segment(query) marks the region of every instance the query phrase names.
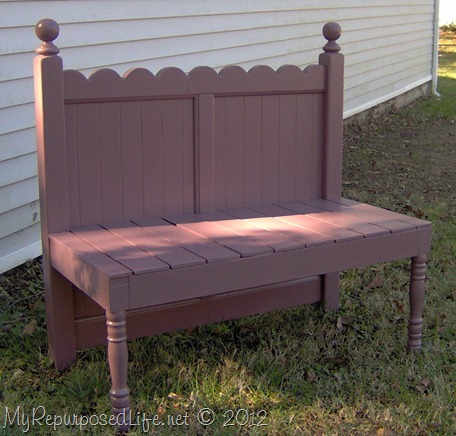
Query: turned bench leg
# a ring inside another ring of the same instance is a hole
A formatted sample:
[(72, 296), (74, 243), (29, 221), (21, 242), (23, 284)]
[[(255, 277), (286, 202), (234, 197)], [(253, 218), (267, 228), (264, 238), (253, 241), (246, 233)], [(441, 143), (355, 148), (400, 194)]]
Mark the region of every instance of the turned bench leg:
[(426, 256), (424, 255), (412, 257), (411, 272), (411, 277), (409, 294), (410, 304), (409, 334), (408, 341), (408, 349), (418, 351), (421, 349), (422, 326), (423, 322), (422, 315), (424, 299), (425, 287), (426, 263)]
[(130, 424), (130, 391), (127, 384), (128, 358), (126, 323), (126, 315), (125, 311), (121, 311), (114, 313), (106, 311), (108, 348), (108, 357), (112, 383), (110, 396), (113, 414), (118, 417), (119, 430), (124, 431), (128, 431)]

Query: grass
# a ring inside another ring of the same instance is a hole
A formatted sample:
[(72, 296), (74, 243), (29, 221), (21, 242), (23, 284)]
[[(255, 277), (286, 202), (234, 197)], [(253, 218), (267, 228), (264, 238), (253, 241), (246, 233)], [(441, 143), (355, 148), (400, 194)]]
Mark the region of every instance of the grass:
[[(341, 310), (336, 314), (308, 306), (138, 340), (130, 342), (130, 386), (134, 395), (134, 412), (165, 423), (154, 427), (152, 421), (142, 423), (158, 434), (223, 434), (401, 435), (451, 435), (456, 433), (456, 303), (456, 177), (455, 122), (456, 118), (455, 37), (451, 33), (443, 36), (439, 98), (424, 99), (403, 110), (392, 112), (363, 124), (347, 126), (344, 171), (344, 195), (431, 220), (434, 226), (433, 247), (429, 259), (423, 347), (421, 354), (406, 353), (408, 262), (400, 261), (342, 273)], [(6, 426), (17, 410), (30, 419), (35, 411), (35, 423), (30, 423), (32, 434), (54, 434), (52, 427), (54, 421), (59, 434), (79, 434), (79, 428), (93, 435), (112, 434), (112, 428), (102, 425), (90, 426), (83, 420), (72, 426), (57, 425), (65, 413), (82, 416), (95, 422), (110, 410), (107, 392), (110, 386), (104, 347), (79, 352), (78, 361), (72, 368), (62, 373), (55, 371), (47, 356), (41, 269), (35, 260), (0, 277), (0, 434), (22, 434), (28, 424)], [(215, 422), (206, 427), (197, 423), (197, 412), (208, 407), (216, 414)], [(49, 425), (38, 419), (45, 413), (50, 417)], [(143, 434), (147, 428), (137, 428), (132, 434)]]
[(446, 31), (441, 29), (439, 41), (439, 80), (438, 90), (442, 96), (438, 101), (431, 100), (421, 106), (421, 110), (430, 115), (435, 116), (442, 116), (449, 117), (454, 116), (456, 109), (456, 88), (453, 83), (456, 79), (456, 46), (455, 42), (456, 36), (456, 24), (445, 26)]

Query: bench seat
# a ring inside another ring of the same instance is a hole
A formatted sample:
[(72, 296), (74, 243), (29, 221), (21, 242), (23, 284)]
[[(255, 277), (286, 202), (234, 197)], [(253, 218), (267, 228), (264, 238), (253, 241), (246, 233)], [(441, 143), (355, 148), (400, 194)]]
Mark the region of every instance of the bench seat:
[(317, 274), (323, 274), (417, 255), (428, 252), (431, 228), (430, 222), (343, 198), (338, 202), (317, 199), (304, 202), (293, 202), (232, 209), (209, 213), (147, 218), (127, 222), (77, 228), (67, 232), (51, 234), (51, 263), (58, 271), (87, 294), (106, 310), (115, 311), (167, 304), (240, 290), (298, 280)]

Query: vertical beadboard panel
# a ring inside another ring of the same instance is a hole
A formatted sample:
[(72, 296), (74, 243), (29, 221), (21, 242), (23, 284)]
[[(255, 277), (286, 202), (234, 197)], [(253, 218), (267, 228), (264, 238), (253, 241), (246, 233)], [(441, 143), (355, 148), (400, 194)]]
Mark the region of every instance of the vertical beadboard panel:
[(70, 227), (77, 227), (81, 225), (79, 203), (79, 185), (78, 162), (78, 149), (77, 145), (78, 139), (77, 130), (77, 110), (76, 105), (65, 105), (65, 126), (67, 167), (69, 206)]
[(162, 141), (164, 145), (163, 150), (163, 159), (164, 199), (164, 214), (169, 215), (182, 213), (183, 205), (183, 197), (181, 192), (181, 188), (183, 183), (182, 170), (183, 161), (181, 152), (182, 148), (182, 112), (181, 101), (178, 100), (162, 101)]
[(163, 164), (164, 214), (169, 215), (185, 213), (189, 213), (194, 211), (194, 191), (193, 168), (194, 163), (193, 150), (193, 107), (192, 100), (187, 101), (179, 99), (162, 101), (162, 141), (164, 145), (163, 150)]
[(194, 111), (192, 98), (130, 102), (91, 103), (68, 105), (66, 110), (68, 183), (71, 201), (71, 227), (113, 222), (164, 214), (169, 215), (194, 212)]
[(77, 142), (78, 182), (80, 205), (80, 224), (83, 226), (102, 222), (101, 180), (99, 138), (98, 131), (98, 106), (95, 104), (80, 104), (76, 106), (76, 114), (77, 124), (76, 128)]
[(296, 139), (297, 143), (296, 154), (296, 188), (297, 200), (304, 200), (310, 198), (312, 178), (312, 162), (311, 160), (312, 150), (316, 145), (313, 141), (313, 127), (311, 114), (313, 95), (298, 95), (296, 103)]
[(144, 209), (143, 204), (144, 194), (142, 166), (141, 109), (141, 102), (122, 102), (120, 106), (121, 108), (120, 120), (121, 154), (122, 178), (123, 220), (130, 220), (136, 218), (142, 218), (144, 215)]
[(120, 103), (105, 103), (99, 104), (98, 112), (99, 120), (100, 162), (101, 172), (100, 176), (102, 199), (102, 215), (104, 223), (115, 222), (123, 221), (123, 213), (124, 205), (123, 201), (124, 195), (122, 191), (122, 176), (121, 137), (120, 133), (121, 127), (121, 116)]
[(274, 203), (280, 201), (279, 182), (280, 175), (279, 170), (279, 165), (280, 133), (279, 129), (280, 125), (280, 96), (266, 96), (262, 97), (263, 102), (262, 107), (262, 145), (263, 149), (262, 158), (262, 172), (263, 176), (262, 195), (262, 204)]
[[(311, 142), (312, 146), (310, 148), (311, 153), (310, 157), (311, 161), (310, 168), (322, 168), (322, 154), (321, 145), (323, 141), (323, 126), (324, 124), (322, 116), (316, 116), (315, 114), (323, 114), (323, 96), (321, 95), (315, 94), (311, 96), (312, 108), (310, 113), (312, 138)], [(321, 198), (322, 192), (322, 184), (321, 171), (318, 172), (310, 170), (311, 177), (310, 186), (311, 191), (310, 194), (311, 198)]]
[(182, 105), (182, 146), (183, 166), (182, 171), (183, 183), (182, 187), (183, 203), (183, 208), (182, 213), (194, 213), (195, 211), (195, 158), (195, 147), (194, 143), (195, 139), (194, 130), (194, 99), (183, 99), (181, 103)]
[(215, 201), (216, 209), (223, 209), (227, 208), (226, 193), (227, 185), (226, 162), (226, 98), (222, 97), (215, 98), (215, 172), (217, 175), (215, 182)]
[[(296, 185), (297, 141), (297, 126), (296, 111), (297, 107), (296, 100), (296, 95), (286, 95), (280, 96), (279, 105), (280, 115), (279, 116), (280, 127), (279, 148), (279, 201), (283, 202), (296, 200)], [(311, 144), (304, 144), (304, 147), (309, 147)]]
[(263, 157), (262, 144), (262, 96), (245, 97), (245, 171), (244, 175), (245, 181), (245, 203), (251, 205), (258, 205), (262, 204), (262, 161)]
[(215, 155), (216, 181), (216, 208), (220, 209), (299, 200), (304, 200), (318, 196), (321, 192), (321, 178), (315, 168), (322, 168), (322, 96), (318, 94), (300, 94), (298, 95), (281, 95), (220, 97), (216, 98), (216, 112), (215, 137), (216, 151)]
[(244, 188), (245, 184), (244, 171), (245, 166), (244, 141), (244, 132), (245, 128), (244, 119), (244, 96), (238, 97), (230, 97), (226, 99), (225, 134), (226, 142), (225, 160), (226, 170), (226, 203), (228, 208), (240, 207), (244, 205)]
[(215, 210), (215, 181), (216, 177), (215, 170), (215, 97), (211, 94), (204, 94), (197, 97), (195, 101), (195, 108), (196, 112), (195, 123), (196, 132), (195, 133), (195, 189), (196, 201), (195, 208), (196, 212), (209, 212)]
[(158, 216), (162, 215), (164, 211), (163, 194), (163, 168), (162, 164), (163, 158), (162, 124), (161, 117), (162, 112), (161, 105), (161, 101), (157, 100), (145, 101), (142, 104), (142, 130), (143, 152), (143, 161), (142, 165), (144, 177), (144, 211), (146, 216)]

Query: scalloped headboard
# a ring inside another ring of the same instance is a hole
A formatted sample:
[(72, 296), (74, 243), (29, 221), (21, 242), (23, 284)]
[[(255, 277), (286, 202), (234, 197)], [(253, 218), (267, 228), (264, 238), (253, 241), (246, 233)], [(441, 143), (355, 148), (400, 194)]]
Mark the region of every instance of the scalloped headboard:
[(163, 69), (155, 75), (141, 68), (131, 70), (122, 77), (112, 70), (99, 70), (87, 78), (78, 71), (63, 70), (63, 63), (53, 42), (58, 34), (58, 24), (44, 19), (46, 26), (38, 29), (43, 42), (35, 59), (35, 95), (37, 119), (38, 162), (40, 170), (40, 192), (44, 233), (62, 231), (75, 227), (124, 221), (152, 216), (166, 216), (316, 198), (339, 199), (341, 190), (343, 89), (343, 56), (336, 41), (340, 35), (340, 26), (331, 22), (322, 29), (327, 42), (317, 64), (303, 70), (296, 66), (282, 66), (276, 71), (266, 66), (256, 66), (248, 71), (236, 66), (225, 67), (219, 73), (209, 67), (197, 67), (187, 74), (175, 67)]
[(111, 70), (99, 70), (87, 79), (81, 73), (69, 70), (64, 72), (64, 89), (70, 223), (71, 227), (159, 215), (171, 215), (321, 197), (320, 178), (322, 127), (325, 68), (314, 64), (303, 71), (296, 66), (285, 66), (276, 71), (264, 66), (255, 67), (247, 72), (239, 67), (226, 67), (218, 73), (207, 67), (198, 67), (187, 74), (176, 68), (165, 68), (155, 76), (146, 69), (133, 69), (122, 78)]

